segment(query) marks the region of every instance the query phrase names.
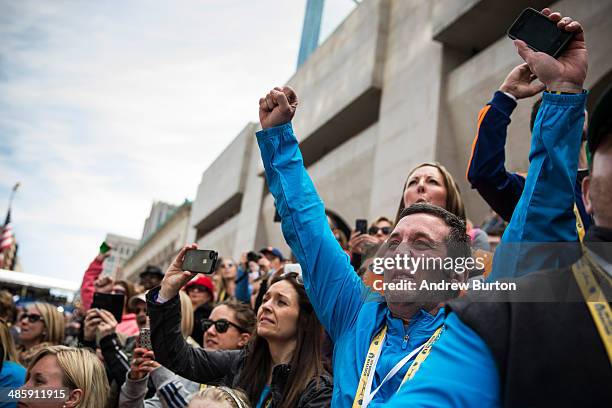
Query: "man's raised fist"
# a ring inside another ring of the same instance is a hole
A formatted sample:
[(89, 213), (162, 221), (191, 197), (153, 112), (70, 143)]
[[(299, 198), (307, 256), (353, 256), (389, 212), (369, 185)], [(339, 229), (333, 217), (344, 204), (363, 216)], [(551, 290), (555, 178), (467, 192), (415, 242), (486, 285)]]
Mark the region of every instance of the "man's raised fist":
[(291, 121), (297, 108), (298, 102), (297, 96), (291, 87), (286, 86), (282, 88), (276, 87), (272, 90), (264, 97), (260, 98), (259, 103), (259, 116), (262, 129), (266, 129), (284, 124)]

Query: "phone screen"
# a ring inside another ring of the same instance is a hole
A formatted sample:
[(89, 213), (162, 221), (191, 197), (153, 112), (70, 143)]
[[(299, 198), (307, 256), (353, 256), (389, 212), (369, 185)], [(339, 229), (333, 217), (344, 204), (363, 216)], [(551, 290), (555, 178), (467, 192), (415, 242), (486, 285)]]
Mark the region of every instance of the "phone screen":
[(121, 294), (112, 294), (96, 292), (95, 291), (92, 306), (92, 308), (104, 309), (112, 313), (118, 324), (122, 321), (123, 308), (125, 295)]
[(544, 52), (556, 58), (562, 51), (564, 47), (571, 38), (573, 34), (565, 31), (558, 28), (556, 24), (534, 9), (526, 8), (508, 30), (508, 37), (515, 39), (519, 39), (523, 41), (531, 48), (537, 51)]
[(366, 234), (367, 230), (367, 220), (363, 219), (357, 219), (356, 222), (356, 231), (360, 232), (362, 234)]

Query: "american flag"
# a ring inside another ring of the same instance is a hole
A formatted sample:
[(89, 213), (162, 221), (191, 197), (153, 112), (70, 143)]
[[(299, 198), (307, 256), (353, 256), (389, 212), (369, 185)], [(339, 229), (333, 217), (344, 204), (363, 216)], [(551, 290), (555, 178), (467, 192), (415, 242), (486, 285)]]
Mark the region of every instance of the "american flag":
[(10, 222), (10, 210), (9, 208), (5, 222), (1, 230), (0, 239), (0, 268), (12, 270), (14, 266), (15, 262), (16, 248), (16, 241)]

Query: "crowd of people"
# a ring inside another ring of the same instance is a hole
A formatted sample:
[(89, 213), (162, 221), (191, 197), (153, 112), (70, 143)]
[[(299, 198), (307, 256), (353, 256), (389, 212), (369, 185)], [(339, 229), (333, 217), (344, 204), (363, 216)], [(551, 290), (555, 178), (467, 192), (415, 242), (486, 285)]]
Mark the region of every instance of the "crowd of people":
[[(256, 134), (269, 191), (273, 195), (290, 255), (272, 247), (244, 252), (238, 261), (225, 256), (218, 259), (214, 273), (197, 275), (182, 269), (185, 253), (199, 246), (186, 244), (166, 271), (148, 265), (137, 284), (101, 275), (107, 253), (98, 254), (85, 272), (76, 309), (69, 315), (46, 303), (32, 303), (18, 310), (8, 292), (0, 293), (0, 333), (2, 361), (0, 388), (63, 391), (44, 401), (38, 396), (22, 398), (19, 406), (80, 407), (255, 407), (431, 407), (608, 406), (612, 398), (612, 315), (608, 301), (612, 292), (612, 88), (606, 91), (587, 122), (585, 81), (588, 63), (587, 48), (581, 24), (546, 8), (541, 13), (573, 36), (564, 53), (556, 59), (515, 40), (518, 55), (526, 62), (513, 69), (475, 120), (478, 129), (467, 168), (467, 180), (491, 207), (491, 217), (478, 228), (467, 219), (461, 193), (452, 174), (441, 163), (427, 162), (414, 166), (398, 190), (399, 204), (394, 219), (381, 215), (367, 229), (346, 234), (328, 214), (306, 170), (291, 123), (299, 103), (291, 87), (276, 87), (259, 100), (260, 131)], [(504, 150), (511, 113), (521, 99), (542, 94), (532, 111), (530, 164), (526, 175), (506, 171)], [(96, 294), (123, 295), (119, 314), (97, 306)], [(415, 260), (442, 259), (455, 266), (398, 267), (403, 255)], [(475, 281), (515, 283), (517, 291), (475, 291)], [(413, 290), (425, 283), (435, 283), (435, 289)], [(498, 244), (490, 237), (503, 234)], [(385, 264), (382, 274), (374, 267)]]

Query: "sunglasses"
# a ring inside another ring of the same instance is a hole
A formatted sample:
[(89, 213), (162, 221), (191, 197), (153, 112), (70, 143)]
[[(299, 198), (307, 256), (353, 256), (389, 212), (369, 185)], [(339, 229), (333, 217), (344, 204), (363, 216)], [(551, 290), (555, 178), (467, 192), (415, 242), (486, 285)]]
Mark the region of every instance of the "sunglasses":
[(230, 326), (234, 327), (242, 333), (248, 332), (247, 330), (236, 324), (225, 319), (221, 319), (214, 321), (210, 319), (203, 319), (201, 322), (203, 331), (207, 331), (213, 324), (218, 333), (226, 333)]
[(34, 323), (40, 321), (42, 321), (44, 324), (44, 320), (41, 315), (33, 314), (28, 314), (26, 313), (21, 315), (19, 320), (22, 321), (22, 320), (27, 319), (29, 323)]
[(369, 235), (373, 235), (377, 234), (380, 229), (384, 235), (387, 235), (391, 233), (392, 229), (391, 227), (379, 227), (373, 226), (368, 229), (368, 233)]
[(219, 266), (222, 268), (231, 268), (235, 265), (232, 263), (227, 263), (229, 264), (223, 264)]

